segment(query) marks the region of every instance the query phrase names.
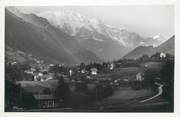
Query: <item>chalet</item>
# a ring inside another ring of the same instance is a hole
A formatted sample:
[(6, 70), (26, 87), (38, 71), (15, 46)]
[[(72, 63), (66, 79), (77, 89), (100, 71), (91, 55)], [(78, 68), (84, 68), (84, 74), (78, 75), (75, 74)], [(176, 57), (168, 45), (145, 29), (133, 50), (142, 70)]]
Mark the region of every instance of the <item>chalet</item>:
[[(24, 91), (32, 94), (35, 99), (37, 103), (36, 102), (36, 107), (34, 108), (55, 108), (60, 106), (60, 104), (62, 101), (63, 100), (59, 99), (52, 94), (55, 90), (58, 85), (58, 80), (52, 80), (43, 82), (27, 81), (19, 81), (15, 83), (18, 84), (22, 87)], [(45, 93), (45, 90), (48, 89), (51, 91), (49, 93)]]
[(166, 54), (162, 52), (160, 54), (160, 58), (166, 58)]
[(34, 76), (34, 81), (41, 81), (44, 82), (42, 81), (52, 80), (54, 76), (54, 74), (52, 73), (48, 73), (44, 74), (40, 72), (39, 73), (35, 73), (33, 74)]
[(143, 73), (140, 72), (136, 74), (136, 80), (139, 81), (143, 81), (144, 80)]
[(37, 101), (37, 108), (54, 108), (59, 107), (59, 103), (63, 101), (55, 97), (51, 94), (40, 94), (42, 95), (37, 94), (35, 95), (34, 96), (34, 97)]
[(43, 74), (41, 73), (36, 73), (38, 74), (34, 74), (34, 81), (41, 81), (41, 79), (43, 76)]
[(97, 70), (98, 72), (97, 68), (91, 68), (91, 75), (97, 75)]

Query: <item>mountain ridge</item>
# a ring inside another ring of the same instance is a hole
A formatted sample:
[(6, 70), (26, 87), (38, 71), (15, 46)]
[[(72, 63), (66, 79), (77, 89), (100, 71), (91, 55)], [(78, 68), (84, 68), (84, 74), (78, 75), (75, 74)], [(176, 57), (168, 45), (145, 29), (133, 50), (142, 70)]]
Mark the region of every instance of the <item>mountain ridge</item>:
[[(42, 22), (47, 20), (40, 20), (44, 18), (41, 18), (35, 15), (31, 15), (28, 22), (27, 20), (28, 18), (27, 16), (25, 20), (25, 16), (21, 17), (21, 18), (12, 13), (6, 9), (5, 12), (5, 27), (6, 25), (5, 34), (5, 44), (9, 46), (32, 54), (32, 53), (36, 55), (37, 56), (41, 56), (43, 59), (56, 63), (77, 64), (75, 63), (85, 62), (85, 63), (94, 61), (99, 62), (100, 60), (95, 54), (87, 50), (80, 46), (80, 44), (70, 36), (69, 36), (63, 32), (47, 23), (46, 25), (41, 25), (43, 24)], [(34, 20), (30, 19), (30, 18), (34, 18)], [(37, 22), (38, 19), (40, 22)], [(36, 21), (36, 23), (33, 22)]]
[[(64, 52), (77, 57), (72, 57), (76, 61), (82, 60), (85, 61), (89, 58), (85, 56), (87, 54), (84, 52), (88, 51), (89, 55), (93, 55), (94, 56), (90, 56), (89, 60), (90, 59), (100, 61), (96, 59), (98, 58), (103, 61), (108, 61), (120, 59), (126, 55), (134, 49), (138, 49), (139, 46), (153, 46), (155, 47), (161, 44), (165, 38), (161, 36), (157, 35), (153, 37), (151, 37), (145, 38), (134, 32), (130, 32), (126, 30), (121, 28), (117, 28), (106, 24), (101, 21), (94, 18), (88, 18), (81, 14), (73, 11), (65, 11), (67, 10), (57, 12), (57, 11), (51, 12), (53, 11), (43, 12), (42, 12), (38, 14), (30, 14), (22, 13), (15, 8), (15, 7), (9, 8), (8, 6), (8, 9), (12, 11), (15, 14), (20, 17), (25, 21), (42, 29), (44, 31), (40, 31), (40, 33), (42, 33), (44, 37), (48, 37), (46, 35), (50, 34), (54, 39), (57, 43), (59, 43), (58, 38), (62, 36), (60, 43), (61, 47), (67, 52)], [(77, 45), (84, 49), (86, 51), (80, 51), (82, 50), (77, 48)], [(44, 41), (48, 40), (47, 38), (43, 38)], [(83, 60), (85, 57), (87, 59)], [(60, 34), (57, 33), (60, 31)], [(148, 51), (151, 53), (153, 52)], [(47, 31), (48, 33), (45, 32)]]
[(162, 53), (167, 53), (173, 55), (174, 55), (174, 42), (175, 36), (173, 36), (166, 41), (160, 45), (156, 47), (150, 46), (139, 46), (124, 56), (123, 58), (130, 59), (136, 59), (144, 55), (152, 56), (154, 54), (160, 52), (158, 53), (164, 52)]
[[(161, 43), (161, 39), (160, 42), (157, 38), (149, 37), (148, 38), (140, 36), (140, 35), (134, 32), (130, 32), (125, 29), (121, 28), (117, 28), (106, 24), (100, 20), (98, 20), (94, 18), (88, 18), (85, 16), (77, 12), (67, 10), (60, 10), (56, 11), (47, 11), (39, 13), (38, 16), (45, 18), (53, 25), (69, 35), (73, 36), (78, 40), (81, 45), (94, 53), (100, 58), (105, 61), (107, 61), (121, 58), (122, 57), (129, 52), (140, 45), (151, 46), (149, 45), (157, 46)], [(113, 46), (111, 47), (108, 46)]]

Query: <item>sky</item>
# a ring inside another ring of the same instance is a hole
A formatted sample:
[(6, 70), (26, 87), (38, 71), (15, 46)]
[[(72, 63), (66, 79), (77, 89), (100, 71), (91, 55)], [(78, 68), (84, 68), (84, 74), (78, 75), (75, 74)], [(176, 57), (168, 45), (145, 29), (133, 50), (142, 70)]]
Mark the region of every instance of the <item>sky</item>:
[(94, 18), (98, 19), (102, 21), (106, 24), (121, 28), (127, 29), (128, 31), (135, 32), (139, 34), (144, 37), (154, 37), (155, 35), (159, 35), (165, 37), (166, 39), (171, 37), (174, 33), (174, 6), (172, 5), (130, 5), (126, 6), (125, 5), (121, 6), (53, 6), (31, 7), (28, 6), (24, 7), (17, 7), (17, 8), (26, 13), (39, 13), (47, 11), (57, 11), (61, 9), (66, 9), (75, 11), (80, 13), (85, 16), (90, 18)]

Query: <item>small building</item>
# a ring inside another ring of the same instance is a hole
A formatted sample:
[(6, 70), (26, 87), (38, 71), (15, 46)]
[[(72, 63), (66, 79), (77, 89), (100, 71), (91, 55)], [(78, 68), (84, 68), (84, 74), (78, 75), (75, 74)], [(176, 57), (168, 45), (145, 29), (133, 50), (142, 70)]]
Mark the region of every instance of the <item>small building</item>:
[(143, 74), (144, 73), (140, 72), (136, 74), (136, 80), (139, 81), (143, 81), (144, 79)]
[(41, 79), (43, 76), (43, 74), (41, 73), (36, 73), (38, 74), (34, 74), (34, 81), (41, 81)]
[(37, 94), (35, 95), (33, 95), (35, 99), (37, 102), (37, 108), (54, 108), (59, 107), (59, 103), (63, 101), (61, 100), (60, 100), (52, 95), (53, 94), (40, 94), (42, 95)]
[(72, 76), (73, 72), (70, 68), (69, 73), (69, 75)]
[[(57, 87), (58, 85), (58, 80), (50, 80), (48, 81), (43, 82), (29, 81), (17, 81), (16, 84), (18, 84), (22, 87), (25, 92), (30, 93), (32, 94), (36, 101), (36, 106), (32, 108), (41, 108), (39, 109), (46, 108), (55, 108), (59, 107), (61, 103), (63, 100), (60, 99), (54, 96), (53, 93)], [(45, 89), (46, 90), (49, 89), (49, 93), (45, 93)]]
[(166, 54), (162, 52), (160, 54), (160, 58), (166, 58)]
[(110, 66), (110, 70), (113, 70), (114, 68), (114, 63), (111, 63)]
[(97, 68), (91, 68), (91, 75), (97, 75), (97, 70), (98, 72)]

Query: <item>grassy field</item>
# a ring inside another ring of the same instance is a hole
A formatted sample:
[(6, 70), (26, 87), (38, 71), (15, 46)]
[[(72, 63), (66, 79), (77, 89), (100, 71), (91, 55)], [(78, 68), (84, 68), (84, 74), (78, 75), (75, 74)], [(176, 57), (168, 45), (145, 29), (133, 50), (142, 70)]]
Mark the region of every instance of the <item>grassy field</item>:
[(138, 98), (143, 97), (151, 96), (155, 93), (150, 89), (147, 89), (133, 90), (129, 87), (121, 87), (123, 88), (119, 88), (119, 90), (115, 91), (113, 96), (107, 98), (106, 100), (115, 100), (113, 99), (118, 100), (116, 99), (120, 100), (124, 100), (122, 101), (126, 100)]
[(141, 71), (142, 71), (141, 67), (124, 67), (122, 68), (117, 68), (112, 71), (109, 73), (100, 73), (96, 76), (93, 77), (98, 78), (106, 78), (109, 79), (107, 78), (115, 80), (116, 79), (130, 79), (128, 80), (134, 79), (136, 74)]
[(147, 62), (142, 64), (141, 63), (141, 67), (145, 68), (143, 67), (145, 67), (149, 69), (151, 69), (155, 71), (160, 71), (163, 67), (165, 64), (164, 62)]

